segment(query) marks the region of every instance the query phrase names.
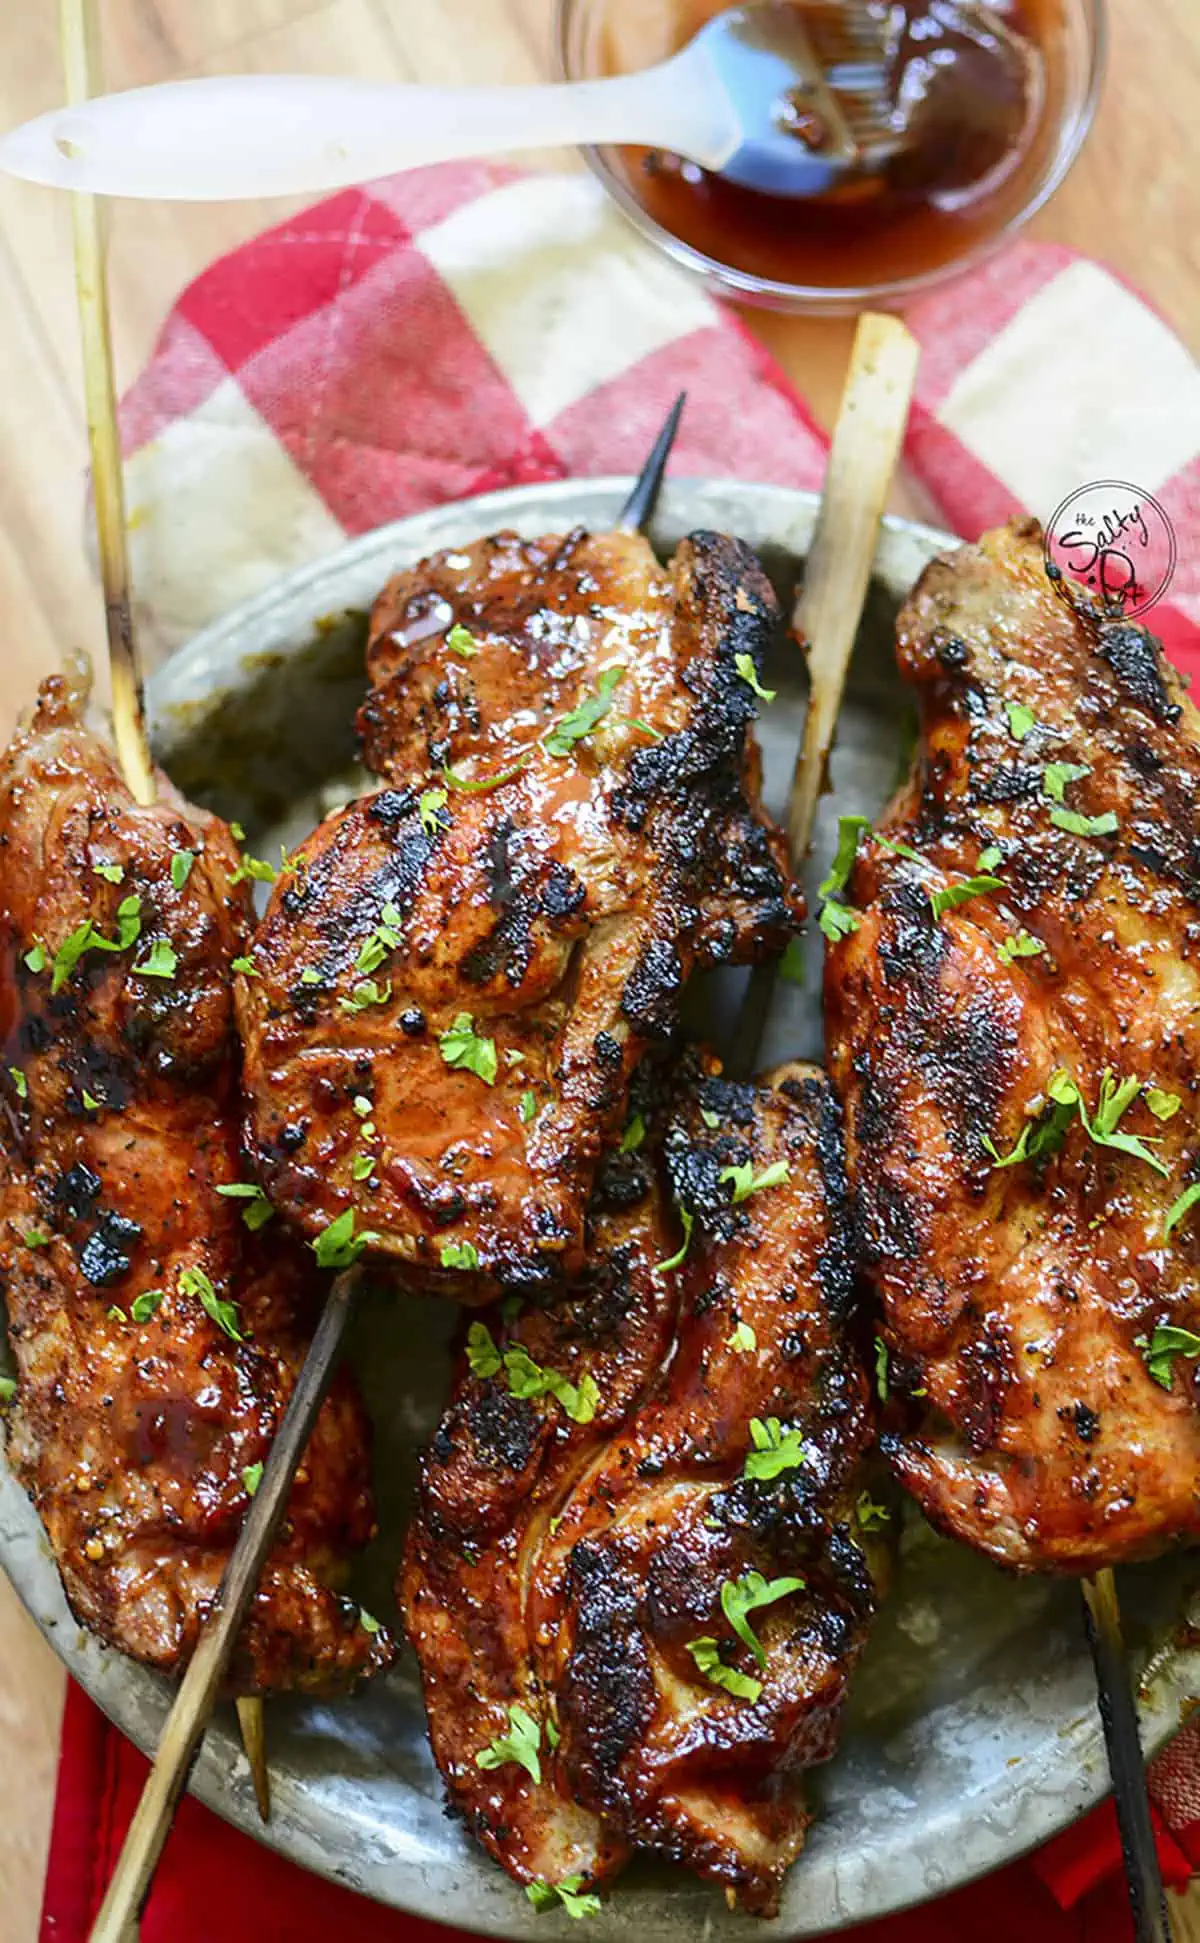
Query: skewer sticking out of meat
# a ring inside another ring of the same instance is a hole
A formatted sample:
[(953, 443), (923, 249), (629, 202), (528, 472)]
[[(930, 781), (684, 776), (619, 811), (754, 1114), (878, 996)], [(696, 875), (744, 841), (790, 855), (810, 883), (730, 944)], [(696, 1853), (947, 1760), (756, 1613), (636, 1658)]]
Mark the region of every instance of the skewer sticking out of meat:
[(638, 534), (577, 532), (531, 542), (507, 534), (427, 561), (396, 579), (377, 602), (368, 657), (374, 686), (361, 714), (367, 755), (386, 783), (320, 824), (274, 890), (237, 1003), (247, 1056), (250, 1143), (267, 1194), (308, 1234), (364, 1235), (413, 1275), (469, 1301), (542, 1288), (582, 1266), (585, 1207), (602, 1145), (621, 1128), (630, 1076), (643, 1050), (671, 1033), (679, 991), (693, 966), (779, 949), (801, 914), (776, 834), (757, 811), (758, 758), (749, 733), (765, 645), (777, 613), (770, 586), (745, 546), (714, 534), (693, 534), (664, 569)]
[(1011, 1568), (1089, 1573), (1200, 1534), (1200, 1242), (1195, 1221), (1200, 994), (1194, 952), (1200, 911), (1200, 721), (1153, 638), (1137, 625), (1092, 612), (1080, 591), (1049, 584), (1037, 525), (1026, 522), (933, 563), (899, 620), (899, 666), (921, 702), (921, 742), (914, 771), (853, 868), (827, 964), (826, 1005), (832, 1074), (844, 1100), (863, 1263), (878, 1292), (894, 1405), (884, 1444), (900, 1479), (937, 1526)]
[[(564, 1308), (474, 1324), (449, 1408), (426, 1456), (400, 1587), (409, 1632), (421, 1663), (433, 1745), (453, 1802), (482, 1841), (538, 1902), (586, 1896), (639, 1847), (684, 1863), (757, 1911), (769, 1914), (806, 1831), (798, 1770), (832, 1754), (843, 1699), (873, 1605), (872, 1579), (855, 1513), (872, 1426), (868, 1384), (852, 1348), (852, 1295), (837, 1109), (821, 1076), (794, 1067), (765, 1089), (692, 1076), (666, 1134), (667, 1167), (691, 1246), (664, 1236), (652, 1148), (605, 1159), (593, 1206), (596, 1267)], [(560, 1370), (578, 1392), (593, 1373), (596, 1415), (581, 1426), (559, 1402), (524, 1399), (526, 1359)]]
[[(135, 804), (107, 749), (81, 725), (82, 686), (57, 677), (44, 684), (34, 721), (18, 733), (0, 769), (0, 1025), (5, 1049), (0, 1131), (0, 1273), (20, 1379), (8, 1421), (8, 1455), (40, 1512), (74, 1612), (93, 1632), (132, 1657), (166, 1671), (178, 1670), (194, 1648), (299, 1369), (320, 1293), (310, 1256), (285, 1236), (238, 1163), (238, 1055), (232, 1020), (231, 963), (247, 949), (251, 915), (237, 848), (226, 826), (186, 805), (161, 777), (153, 805)], [(240, 1642), (233, 1678), (243, 1690), (344, 1688), (390, 1661), (392, 1645), (338, 1590), (349, 1553), (373, 1532), (366, 1426), (350, 1384), (340, 1381), (323, 1410)]]

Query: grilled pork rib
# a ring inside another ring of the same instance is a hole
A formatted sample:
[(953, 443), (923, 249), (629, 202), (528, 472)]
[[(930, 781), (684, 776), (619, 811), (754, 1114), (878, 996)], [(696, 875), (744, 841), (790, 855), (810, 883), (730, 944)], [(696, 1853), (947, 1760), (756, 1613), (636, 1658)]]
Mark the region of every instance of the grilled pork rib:
[[(821, 1077), (790, 1068), (772, 1091), (702, 1079), (671, 1123), (665, 1146), (675, 1197), (696, 1226), (682, 1268), (653, 1275), (649, 1264), (668, 1248), (649, 1159), (614, 1156), (601, 1171), (595, 1233), (600, 1262), (613, 1262), (616, 1235), (635, 1248), (627, 1291), (599, 1327), (586, 1323), (587, 1293), (566, 1313), (524, 1314), (507, 1330), (491, 1321), (502, 1353), (529, 1339), (534, 1357), (559, 1365), (576, 1385), (593, 1368), (600, 1401), (592, 1423), (574, 1427), (555, 1404), (519, 1401), (520, 1357), (485, 1376), (461, 1368), (450, 1406), (425, 1460), (400, 1593), (421, 1664), (433, 1745), (455, 1806), (517, 1880), (598, 1884), (639, 1847), (683, 1863), (769, 1914), (807, 1827), (798, 1771), (832, 1753), (847, 1682), (861, 1646), (874, 1595), (854, 1510), (871, 1423), (867, 1383), (849, 1345), (851, 1283), (836, 1105)], [(538, 1779), (496, 1744), (511, 1733), (515, 1705), (537, 1750)], [(732, 1623), (742, 1598), (755, 1649)]]
[[(8, 1423), (8, 1455), (43, 1520), (73, 1611), (96, 1634), (132, 1657), (169, 1672), (187, 1660), (209, 1608), (300, 1366), (317, 1295), (307, 1255), (273, 1223), (259, 1235), (242, 1223), (258, 1204), (217, 1192), (239, 1181), (237, 1067), (229, 960), (246, 949), (250, 914), (228, 828), (176, 798), (164, 778), (154, 807), (135, 806), (106, 748), (80, 725), (81, 696), (58, 677), (44, 684), (33, 723), (17, 735), (0, 770), (0, 1011), (5, 1061), (0, 1106), (0, 1274), (20, 1380)], [(349, 1385), (339, 1381), (322, 1412), (240, 1643), (235, 1679), (241, 1688), (343, 1688), (391, 1658), (387, 1637), (363, 1630), (356, 1606), (336, 1593), (347, 1555), (373, 1531), (365, 1421)]]
[(758, 759), (749, 736), (757, 671), (776, 610), (771, 588), (745, 547), (714, 534), (694, 534), (664, 570), (638, 535), (576, 533), (529, 543), (507, 535), (426, 562), (394, 581), (376, 605), (369, 656), (374, 688), (361, 714), (368, 758), (389, 780), (319, 826), (273, 894), (238, 1001), (252, 1104), (249, 1134), (266, 1191), (311, 1236), (346, 1218), (413, 1275), (470, 1301), (542, 1287), (581, 1267), (585, 1208), (602, 1144), (622, 1123), (630, 1075), (643, 1049), (670, 1034), (680, 989), (693, 966), (778, 948), (801, 914), (777, 834), (757, 814)]
[[(898, 1475), (936, 1525), (1012, 1568), (1088, 1573), (1200, 1533), (1200, 1231), (1179, 1200), (1200, 1168), (1196, 1115), (1200, 1014), (1200, 722), (1153, 638), (1137, 625), (1095, 614), (1078, 591), (1048, 583), (1037, 526), (1026, 522), (932, 564), (899, 620), (899, 667), (919, 696), (922, 736), (914, 774), (881, 823), (882, 836), (919, 852), (918, 860), (869, 842), (848, 887), (858, 924), (827, 956), (826, 1013), (832, 1075), (843, 1098), (864, 1265), (878, 1291), (897, 1407), (884, 1442)], [(967, 900), (936, 915), (930, 896), (949, 891)]]

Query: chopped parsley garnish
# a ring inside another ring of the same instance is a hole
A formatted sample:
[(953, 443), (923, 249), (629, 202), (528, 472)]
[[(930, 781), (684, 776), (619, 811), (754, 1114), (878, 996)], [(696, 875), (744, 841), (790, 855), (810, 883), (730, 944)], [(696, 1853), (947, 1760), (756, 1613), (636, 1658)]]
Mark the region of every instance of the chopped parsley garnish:
[(343, 996), (339, 1002), (341, 1010), (351, 1014), (357, 1014), (373, 1006), (383, 1005), (391, 999), (392, 985), (390, 979), (381, 986), (373, 979), (365, 978), (356, 982), (349, 996)]
[(998, 956), (1004, 965), (1011, 965), (1015, 960), (1029, 958), (1045, 953), (1046, 947), (1042, 941), (1034, 937), (1025, 930), (1021, 930), (1017, 934), (1008, 936), (998, 950)]
[(8, 1070), (18, 1097), (22, 1100), (28, 1099), (28, 1087), (26, 1077), (22, 1070), (18, 1067), (10, 1066)]
[(855, 1518), (860, 1530), (865, 1533), (877, 1530), (890, 1521), (891, 1513), (887, 1507), (872, 1500), (868, 1492), (864, 1491), (858, 1497), (855, 1507)]
[(743, 1470), (744, 1478), (766, 1481), (773, 1480), (788, 1470), (797, 1468), (807, 1462), (802, 1434), (797, 1428), (785, 1430), (777, 1417), (771, 1417), (764, 1421), (754, 1417), (750, 1420), (749, 1429), (753, 1448), (747, 1455)]
[(260, 977), (261, 975), (251, 958), (245, 955), (234, 957), (231, 961), (231, 968), (234, 972), (239, 973), (247, 977)]
[(1169, 1176), (1170, 1168), (1149, 1150), (1146, 1140), (1118, 1131), (1120, 1119), (1142, 1088), (1135, 1076), (1119, 1082), (1109, 1070), (1102, 1077), (1096, 1113), (1090, 1115), (1077, 1083), (1064, 1068), (1054, 1072), (1046, 1088), (1051, 1110), (1036, 1123), (1026, 1125), (1016, 1145), (1007, 1156), (1001, 1156), (988, 1136), (982, 1141), (998, 1169), (1059, 1151), (1076, 1112), (1092, 1144), (1113, 1148), (1145, 1163), (1164, 1178)]
[(1149, 1373), (1154, 1381), (1169, 1391), (1173, 1385), (1173, 1362), (1180, 1355), (1192, 1361), (1200, 1357), (1200, 1337), (1187, 1329), (1161, 1323), (1156, 1326), (1151, 1338), (1140, 1337), (1136, 1339), (1137, 1346), (1141, 1348)]
[(546, 1718), (545, 1727), (547, 1742), (551, 1749), (557, 1749), (561, 1741), (561, 1734), (553, 1718)]
[(306, 966), (301, 969), (299, 976), (299, 985), (307, 987), (318, 986), (322, 984), (322, 973), (314, 967)]
[(478, 779), (464, 777), (449, 764), (442, 769), (443, 779), (449, 787), (463, 793), (482, 793), (494, 790), (516, 777), (526, 766), (531, 759), (532, 751), (527, 751), (508, 767), (492, 776)]
[(878, 1334), (874, 1339), (876, 1386), (880, 1401), (887, 1402), (889, 1394), (889, 1359), (887, 1345)]
[(787, 1161), (781, 1160), (773, 1163), (756, 1176), (751, 1163), (729, 1166), (721, 1170), (718, 1176), (719, 1182), (730, 1181), (733, 1185), (732, 1203), (736, 1206), (758, 1192), (782, 1184), (790, 1178), (790, 1166)]
[(537, 1103), (535, 1093), (531, 1090), (527, 1090), (522, 1094), (518, 1108), (519, 1119), (524, 1124), (529, 1125), (537, 1115)]
[(132, 967), (135, 974), (142, 976), (170, 979), (174, 977), (178, 964), (178, 956), (169, 942), (163, 939), (153, 940), (147, 956)]
[(148, 1322), (154, 1315), (164, 1299), (166, 1292), (162, 1289), (151, 1289), (140, 1292), (131, 1305), (130, 1314), (135, 1323), (142, 1324)]
[(442, 1058), (449, 1068), (473, 1072), (490, 1086), (495, 1083), (498, 1067), (495, 1039), (475, 1033), (472, 1014), (459, 1013), (452, 1027), (439, 1035), (439, 1046)]
[(1057, 827), (1071, 834), (1083, 837), (1096, 837), (1116, 834), (1120, 826), (1116, 814), (1110, 811), (1093, 818), (1068, 809), (1055, 807), (1050, 813), (1050, 820)]
[(476, 639), (469, 629), (459, 623), (454, 623), (446, 637), (447, 648), (464, 658), (471, 658), (477, 655), (479, 651)]
[(1056, 763), (1045, 766), (1042, 773), (1044, 794), (1057, 806), (1051, 810), (1050, 819), (1055, 826), (1069, 833), (1081, 836), (1100, 836), (1115, 834), (1120, 826), (1116, 814), (1110, 811), (1096, 817), (1090, 817), (1064, 807), (1064, 792), (1068, 785), (1091, 775), (1090, 765)]
[(835, 900), (828, 900), (822, 905), (818, 919), (819, 927), (828, 941), (834, 944), (857, 931), (861, 924), (861, 917), (847, 906)]
[(4, 1407), (11, 1402), (17, 1391), (17, 1384), (16, 1379), (5, 1376), (0, 1376), (0, 1407)]
[(805, 977), (805, 954), (803, 940), (794, 936), (789, 942), (779, 962), (778, 974), (785, 982), (802, 987)]
[(435, 787), (425, 791), (420, 795), (418, 803), (418, 814), (423, 829), (427, 835), (433, 837), (442, 826), (442, 814), (447, 804), (447, 792), (445, 788)]
[(1146, 1103), (1149, 1110), (1159, 1121), (1166, 1122), (1173, 1118), (1182, 1105), (1180, 1096), (1151, 1085), (1146, 1092)]
[(1065, 789), (1069, 784), (1084, 779), (1091, 774), (1090, 765), (1066, 763), (1052, 763), (1042, 768), (1043, 792), (1051, 800), (1062, 805), (1065, 800)]
[(352, 1179), (357, 1182), (364, 1180), (370, 1177), (374, 1169), (376, 1159), (370, 1153), (365, 1154), (357, 1154), (353, 1157), (351, 1168)]
[[(118, 934), (116, 940), (108, 940), (96, 928), (92, 920), (88, 918), (67, 938), (54, 955), (51, 990), (52, 995), (57, 994), (69, 980), (81, 958), (90, 950), (116, 952), (127, 948), (135, 942), (140, 934), (140, 897), (135, 893), (123, 899), (118, 907)], [(33, 968), (31, 953), (26, 955), (26, 963)]]
[(252, 1498), (256, 1495), (263, 1476), (264, 1465), (261, 1460), (243, 1468), (242, 1473), (242, 1481), (248, 1497)]
[(241, 1330), (239, 1313), (236, 1304), (220, 1297), (206, 1273), (198, 1268), (189, 1268), (182, 1271), (179, 1277), (179, 1285), (182, 1295), (198, 1298), (206, 1314), (234, 1343), (243, 1343), (246, 1339)]
[(254, 1232), (262, 1228), (272, 1217), (274, 1210), (262, 1188), (257, 1183), (230, 1183), (217, 1186), (216, 1193), (225, 1198), (243, 1200), (246, 1204), (242, 1210), (242, 1220), (249, 1231)]
[(195, 860), (196, 853), (190, 850), (182, 849), (171, 852), (170, 873), (172, 884), (176, 890), (182, 890), (186, 884)]
[(485, 1324), (473, 1323), (468, 1332), (467, 1356), (471, 1372), (482, 1379), (497, 1376), (503, 1368), (511, 1395), (527, 1400), (552, 1394), (573, 1422), (584, 1424), (593, 1421), (600, 1399), (598, 1388), (590, 1374), (586, 1372), (577, 1386), (558, 1372), (538, 1365), (521, 1344), (511, 1345), (501, 1353)]
[(937, 920), (946, 912), (957, 908), (976, 898), (1004, 888), (1003, 880), (989, 873), (982, 873), (958, 883), (940, 888), (929, 893), (933, 918)]
[(442, 1244), (440, 1255), (442, 1268), (461, 1270), (470, 1272), (478, 1270), (481, 1261), (474, 1245), (469, 1242), (459, 1243), (447, 1242)]
[(360, 1607), (359, 1612), (359, 1623), (364, 1631), (373, 1636), (379, 1634), (382, 1629), (379, 1621), (367, 1609)]
[(757, 1336), (752, 1326), (740, 1319), (727, 1340), (727, 1346), (738, 1353), (751, 1353), (757, 1349)]
[(383, 905), (379, 922), (375, 925), (360, 949), (356, 961), (355, 969), (362, 974), (371, 974), (383, 963), (389, 952), (398, 948), (402, 941), (401, 928), (403, 920), (400, 912), (393, 902)]
[(278, 874), (275, 868), (267, 861), (244, 854), (237, 868), (229, 879), (231, 885), (236, 885), (248, 879), (269, 883), (274, 883)]
[(760, 1681), (724, 1664), (717, 1641), (708, 1635), (686, 1643), (686, 1649), (691, 1656), (699, 1673), (712, 1684), (752, 1703), (759, 1699), (763, 1689)]
[(481, 1769), (492, 1770), (510, 1763), (521, 1765), (536, 1784), (541, 1782), (541, 1765), (539, 1756), (540, 1730), (538, 1723), (520, 1706), (515, 1704), (508, 1707), (509, 1732), (495, 1739), (475, 1755), (475, 1765)]
[(120, 884), (124, 878), (124, 867), (117, 863), (99, 863), (92, 866), (93, 874), (114, 885)]
[(600, 1399), (598, 1388), (590, 1374), (586, 1372), (577, 1386), (556, 1371), (537, 1365), (522, 1345), (514, 1345), (504, 1351), (503, 1359), (511, 1394), (519, 1398), (535, 1398), (549, 1394), (557, 1400), (571, 1420), (585, 1425), (594, 1419)]
[(123, 1323), (127, 1323), (129, 1319), (124, 1309), (117, 1305), (112, 1305), (106, 1312), (107, 1319)]
[(32, 1227), (24, 1232), (23, 1237), (24, 1245), (32, 1250), (49, 1247), (51, 1237), (38, 1227)]
[(355, 1234), (355, 1212), (353, 1207), (348, 1207), (328, 1225), (312, 1243), (318, 1266), (323, 1269), (341, 1269), (351, 1266), (359, 1257), (365, 1248), (378, 1242), (382, 1238), (370, 1229)]
[(590, 735), (612, 708), (615, 690), (627, 671), (624, 666), (619, 665), (604, 670), (599, 677), (595, 693), (586, 698), (550, 729), (543, 739), (547, 752), (556, 757), (565, 757), (571, 753), (576, 743)]
[(829, 871), (819, 887), (819, 897), (830, 898), (846, 889), (855, 862), (860, 835), (870, 828), (869, 819), (861, 815), (844, 815), (839, 817), (837, 849)]
[(1164, 1220), (1163, 1233), (1164, 1239), (1169, 1238), (1174, 1229), (1185, 1217), (1200, 1198), (1200, 1182), (1195, 1182), (1184, 1190), (1169, 1211)]
[(485, 1379), (498, 1374), (502, 1366), (501, 1354), (489, 1330), (482, 1323), (476, 1322), (470, 1325), (467, 1342), (467, 1357), (470, 1370), (477, 1377)]
[(694, 1227), (694, 1216), (685, 1208), (680, 1208), (679, 1212), (683, 1235), (683, 1240), (680, 1247), (674, 1255), (656, 1265), (656, 1272), (665, 1273), (679, 1268), (686, 1258), (689, 1249)]
[(38, 940), (24, 955), (24, 963), (32, 973), (39, 973), (46, 968), (47, 960), (47, 954), (44, 945)]
[(235, 842), (239, 843), (244, 842), (246, 833), (241, 823), (237, 821), (232, 821), (229, 826), (230, 832)]
[(1009, 703), (1006, 708), (1009, 731), (1013, 738), (1020, 743), (1036, 727), (1036, 718), (1029, 708), (1021, 704)]
[(700, 1107), (700, 1117), (705, 1127), (712, 1132), (720, 1128), (720, 1119), (718, 1114), (706, 1108)]
[(353, 1096), (352, 1105), (354, 1113), (361, 1119), (367, 1119), (373, 1111), (373, 1104), (369, 1097), (361, 1093)]
[(526, 1896), (535, 1909), (540, 1912), (550, 1909), (559, 1903), (570, 1917), (578, 1920), (598, 1914), (601, 1908), (600, 1898), (595, 1894), (583, 1891), (583, 1876), (575, 1873), (554, 1885), (539, 1879), (527, 1884), (525, 1888)]
[(769, 703), (775, 700), (777, 691), (764, 688), (761, 684), (753, 657), (747, 651), (735, 654), (735, 665), (738, 675), (752, 690), (759, 699)]
[(81, 1101), (85, 1110), (91, 1112), (97, 1112), (102, 1110), (102, 1102), (84, 1087), (81, 1092)]
[(761, 1573), (751, 1569), (737, 1581), (725, 1580), (720, 1593), (722, 1611), (736, 1634), (753, 1653), (760, 1667), (766, 1667), (767, 1655), (749, 1623), (749, 1613), (773, 1604), (805, 1587), (805, 1580), (793, 1576), (767, 1581)]
[(624, 1154), (635, 1152), (641, 1147), (645, 1139), (646, 1129), (643, 1117), (640, 1113), (634, 1113), (624, 1131), (620, 1142), (619, 1151)]

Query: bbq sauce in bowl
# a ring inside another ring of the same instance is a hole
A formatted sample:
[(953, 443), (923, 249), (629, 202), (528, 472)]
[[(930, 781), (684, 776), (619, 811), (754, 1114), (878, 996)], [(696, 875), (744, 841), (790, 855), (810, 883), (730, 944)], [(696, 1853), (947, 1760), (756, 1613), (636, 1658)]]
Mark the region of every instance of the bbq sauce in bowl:
[[(738, 294), (758, 301), (837, 308), (873, 295), (919, 288), (997, 240), (1044, 199), (1074, 157), (1090, 119), (1099, 67), (1100, 0), (992, 0), (990, 7), (963, 0), (878, 0), (886, 31), (887, 97), (905, 137), (901, 152), (875, 177), (848, 183), (827, 196), (798, 202), (743, 189), (669, 153), (629, 148), (589, 157), (632, 215), (677, 254)], [(560, 45), (565, 67), (572, 74), (626, 73), (669, 57), (724, 7), (721, 0), (565, 0), (560, 10)], [(802, 14), (811, 0), (791, 0)], [(989, 13), (1008, 33), (994, 33)]]

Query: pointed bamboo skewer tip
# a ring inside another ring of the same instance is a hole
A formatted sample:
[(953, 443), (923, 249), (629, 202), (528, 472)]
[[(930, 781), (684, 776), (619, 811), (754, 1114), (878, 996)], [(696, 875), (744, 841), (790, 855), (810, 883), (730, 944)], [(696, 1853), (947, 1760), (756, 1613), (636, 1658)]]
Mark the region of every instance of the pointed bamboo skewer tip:
[[(333, 1284), (282, 1423), (266, 1459), (263, 1475), (229, 1562), (216, 1603), (179, 1688), (159, 1742), (158, 1750), (90, 1938), (90, 1943), (123, 1943), (147, 1894), (177, 1804), (199, 1748), (240, 1628), (288, 1503), (294, 1476), (333, 1374), (341, 1344), (364, 1274), (357, 1266), (340, 1274)], [(684, 401), (681, 393), (619, 519), (637, 502), (643, 524), (651, 515)], [(260, 1782), (252, 1746), (255, 1730), (252, 1713), (247, 1745), (260, 1812), (265, 1817), (270, 1808), (265, 1767)]]
[[(791, 633), (807, 655), (810, 680), (809, 702), (786, 812), (789, 862), (795, 875), (803, 869), (823, 788), (850, 661), (865, 602), (882, 519), (904, 437), (919, 359), (919, 346), (897, 317), (867, 312), (859, 318), (833, 436), (815, 527), (791, 624)], [(736, 1077), (750, 1077), (756, 1066), (778, 968), (771, 960), (753, 970), (739, 1014), (727, 1066)]]
[[(148, 807), (158, 792), (144, 715), (141, 676), (133, 621), (123, 474), (117, 415), (103, 215), (95, 197), (78, 193), (71, 196), (75, 265), (93, 501), (109, 657), (113, 737), (122, 773), (136, 803)], [(82, 0), (60, 0), (59, 24), (66, 97), (73, 107), (89, 99), (98, 67), (94, 28), (95, 9)], [(270, 1814), (263, 1701), (255, 1696), (238, 1702), (238, 1715), (259, 1807), (264, 1819)]]

